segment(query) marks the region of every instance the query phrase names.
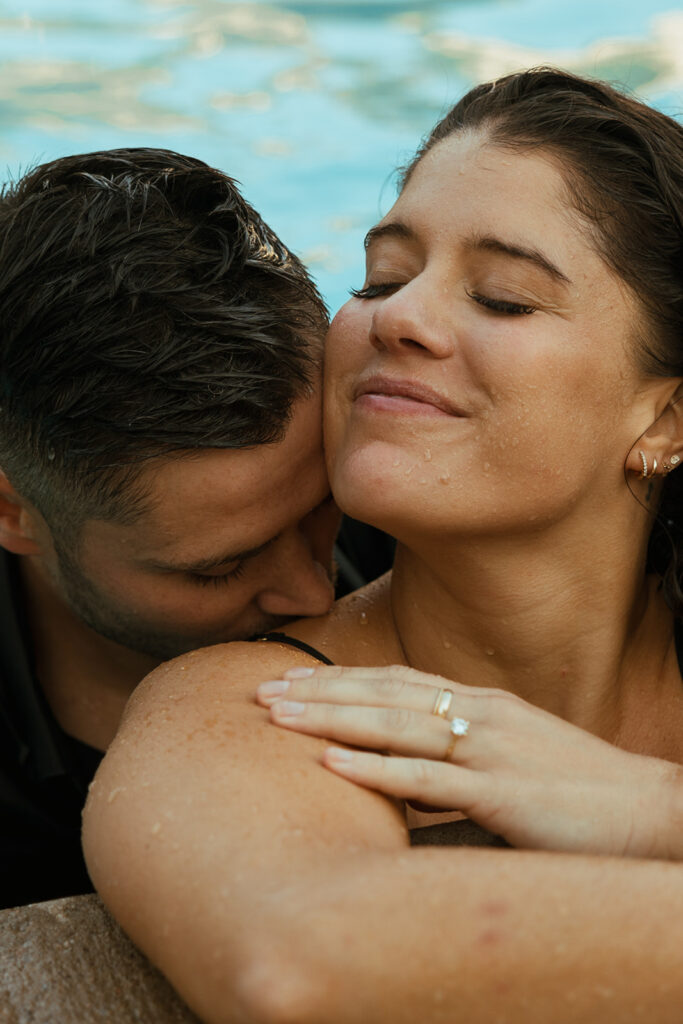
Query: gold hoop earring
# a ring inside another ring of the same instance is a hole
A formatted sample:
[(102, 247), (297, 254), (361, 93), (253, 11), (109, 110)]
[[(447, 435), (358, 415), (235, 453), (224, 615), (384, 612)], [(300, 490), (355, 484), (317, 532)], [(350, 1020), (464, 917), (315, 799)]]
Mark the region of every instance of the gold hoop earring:
[(638, 450), (643, 464), (643, 468), (641, 476), (644, 479), (649, 479), (655, 476), (658, 467), (658, 463), (656, 457), (653, 457), (653, 462), (652, 471), (649, 473), (647, 458), (645, 454), (642, 450)]

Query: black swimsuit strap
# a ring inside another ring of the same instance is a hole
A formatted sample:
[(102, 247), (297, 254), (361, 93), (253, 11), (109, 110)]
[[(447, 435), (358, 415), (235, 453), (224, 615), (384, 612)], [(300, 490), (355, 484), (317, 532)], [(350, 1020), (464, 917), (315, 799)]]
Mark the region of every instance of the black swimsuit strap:
[(280, 632), (273, 632), (254, 636), (249, 638), (249, 642), (262, 641), (270, 641), (293, 647), (302, 651), (324, 664), (330, 665), (334, 665), (334, 662), (309, 644)]

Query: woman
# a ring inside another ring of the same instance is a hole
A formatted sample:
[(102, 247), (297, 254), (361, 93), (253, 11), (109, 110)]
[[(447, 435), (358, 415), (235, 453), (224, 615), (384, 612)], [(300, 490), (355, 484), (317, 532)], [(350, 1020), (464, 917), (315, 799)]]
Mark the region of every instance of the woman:
[[(91, 797), (84, 841), (93, 879), (124, 926), (205, 1020), (388, 1021), (611, 1021), (680, 1019), (683, 888), (683, 855), (683, 695), (671, 607), (679, 611), (675, 471), (681, 460), (683, 132), (674, 122), (605, 87), (543, 69), (475, 89), (439, 124), (407, 171), (397, 203), (368, 237), (367, 282), (334, 320), (326, 353), (326, 424), (332, 485), (342, 509), (394, 534), (399, 542), (394, 574), (345, 600), (323, 619), (295, 624), (287, 633), (339, 665), (399, 666), (389, 671), (324, 669), (285, 641), (207, 649), (158, 670), (138, 692)], [(402, 809), (378, 791), (460, 811), (518, 846), (582, 853), (410, 849)], [(305, 732), (409, 756), (329, 751)], [(258, 697), (282, 729), (271, 728), (252, 694), (268, 678)]]

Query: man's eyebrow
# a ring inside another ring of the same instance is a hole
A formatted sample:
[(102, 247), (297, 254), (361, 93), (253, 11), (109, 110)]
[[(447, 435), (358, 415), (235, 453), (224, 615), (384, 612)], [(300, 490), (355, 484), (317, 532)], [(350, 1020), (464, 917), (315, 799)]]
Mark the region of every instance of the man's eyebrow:
[(278, 537), (273, 537), (264, 543), (256, 547), (240, 551), (233, 551), (202, 559), (182, 561), (167, 561), (156, 559), (148, 559), (143, 562), (145, 567), (168, 572), (192, 572), (197, 573), (206, 572), (239, 561), (247, 560), (256, 556), (268, 548)]
[(542, 253), (537, 249), (505, 241), (494, 236), (487, 235), (483, 236), (475, 235), (466, 240), (465, 247), (472, 251), (485, 251), (502, 254), (512, 258), (529, 262), (542, 270), (558, 282), (565, 285), (572, 285), (571, 280), (553, 263)]
[(376, 241), (381, 238), (390, 237), (398, 238), (406, 240), (414, 240), (416, 236), (414, 232), (404, 222), (398, 221), (394, 221), (378, 225), (370, 229), (365, 237), (364, 246), (366, 250)]

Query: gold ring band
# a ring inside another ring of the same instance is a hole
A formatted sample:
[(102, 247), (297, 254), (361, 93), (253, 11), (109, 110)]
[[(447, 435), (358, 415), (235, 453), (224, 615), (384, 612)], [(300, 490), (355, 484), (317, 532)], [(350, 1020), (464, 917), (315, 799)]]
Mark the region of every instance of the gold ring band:
[(464, 719), (456, 717), (450, 721), (449, 730), (450, 735), (448, 745), (445, 753), (443, 757), (443, 761), (450, 761), (454, 749), (459, 738), (465, 736), (469, 731), (470, 722)]
[(454, 695), (453, 691), (447, 688), (441, 688), (438, 692), (432, 710), (432, 714), (443, 718), (447, 718), (447, 714)]

